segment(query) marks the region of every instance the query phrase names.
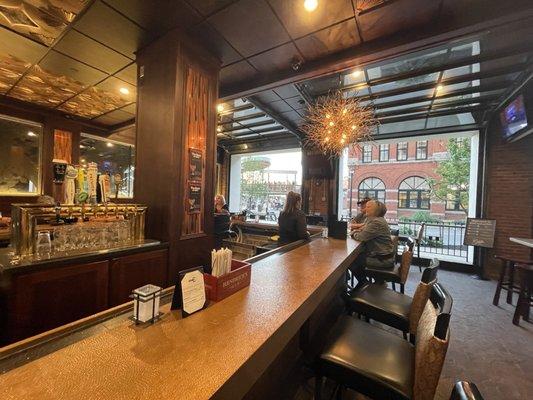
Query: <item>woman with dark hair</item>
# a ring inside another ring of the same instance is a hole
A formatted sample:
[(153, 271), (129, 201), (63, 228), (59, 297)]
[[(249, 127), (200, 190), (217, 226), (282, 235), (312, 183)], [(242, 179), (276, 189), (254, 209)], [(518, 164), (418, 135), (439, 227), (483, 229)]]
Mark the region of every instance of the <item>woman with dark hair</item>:
[(309, 239), (309, 234), (307, 231), (306, 217), (304, 213), (301, 209), (301, 198), (300, 194), (290, 191), (287, 196), (284, 208), (280, 214), (278, 219), (279, 229), (279, 244), (285, 244), (303, 239)]

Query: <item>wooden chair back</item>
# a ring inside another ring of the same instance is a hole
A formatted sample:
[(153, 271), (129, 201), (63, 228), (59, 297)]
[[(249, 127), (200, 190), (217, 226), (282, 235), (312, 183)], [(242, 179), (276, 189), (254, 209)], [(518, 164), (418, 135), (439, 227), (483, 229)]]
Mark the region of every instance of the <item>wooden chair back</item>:
[(452, 303), (452, 299), (448, 292), (438, 283), (433, 285), (430, 297), (431, 301), (426, 302), (417, 330), (415, 349), (415, 378), (413, 390), (413, 400), (433, 400), (439, 380), (446, 355), (449, 342), (449, 325)]

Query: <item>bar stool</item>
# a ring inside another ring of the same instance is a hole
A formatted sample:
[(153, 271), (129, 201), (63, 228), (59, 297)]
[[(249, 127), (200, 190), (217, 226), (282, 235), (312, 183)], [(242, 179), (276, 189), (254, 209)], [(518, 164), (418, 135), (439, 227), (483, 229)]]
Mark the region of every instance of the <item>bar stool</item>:
[(516, 264), (533, 265), (533, 260), (528, 260), (512, 259), (496, 255), (495, 258), (502, 261), (502, 267), (496, 290), (493, 301), (493, 305), (498, 306), (501, 290), (506, 290), (507, 292), (506, 302), (509, 304), (512, 304), (512, 297), (513, 293), (519, 293), (520, 287), (515, 284), (514, 276), (515, 274), (515, 268)]
[(396, 283), (400, 284), (400, 291), (403, 295), (405, 291), (405, 286), (411, 266), (413, 255), (414, 239), (409, 238), (405, 249), (401, 257), (401, 261), (395, 265), (393, 269), (388, 270), (384, 269), (378, 269), (366, 268), (365, 270), (367, 277), (373, 279), (378, 282), (391, 282), (393, 290), (396, 290)]
[(411, 344), (415, 342), (415, 335), (417, 330), (420, 317), (429, 297), (433, 286), (437, 280), (437, 275), (438, 265), (428, 267), (424, 271), (422, 277), (413, 297), (393, 291), (378, 284), (368, 284), (348, 294), (345, 299), (347, 309), (350, 314), (356, 313), (370, 319), (372, 319), (402, 331), (405, 339), (409, 332)]
[[(449, 324), (452, 300), (447, 291), (438, 284), (434, 284), (430, 302), (426, 303), (417, 331), (416, 342), (414, 346), (396, 335), (350, 316), (342, 316), (334, 326), (323, 350), (316, 360), (315, 369), (315, 400), (321, 400), (323, 377), (331, 378), (342, 388), (350, 388), (373, 399), (433, 399), (442, 369), (447, 350), (449, 338)], [(339, 398), (343, 395), (340, 391)]]
[(530, 321), (529, 316), (530, 308), (533, 301), (532, 297), (533, 293), (533, 265), (517, 264), (516, 266), (520, 281), (518, 302), (517, 303), (513, 318), (513, 324), (519, 325), (520, 315), (525, 320), (529, 322)]

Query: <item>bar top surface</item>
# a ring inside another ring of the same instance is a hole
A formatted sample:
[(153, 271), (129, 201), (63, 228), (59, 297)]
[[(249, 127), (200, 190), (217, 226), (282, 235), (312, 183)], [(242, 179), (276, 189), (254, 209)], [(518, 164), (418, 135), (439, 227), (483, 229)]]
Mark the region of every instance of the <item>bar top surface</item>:
[(251, 286), (183, 320), (180, 311), (168, 312), (153, 326), (137, 327), (129, 321), (114, 328), (89, 337), (29, 363), (0, 375), (0, 399), (124, 399), (169, 398), (184, 399), (239, 398), (247, 391), (318, 305), (334, 287), (358, 252), (358, 242), (352, 240), (318, 239), (285, 253), (277, 254), (253, 264)]
[(533, 248), (533, 239), (529, 238), (518, 238), (512, 237), (511, 236), (510, 241), (532, 248)]

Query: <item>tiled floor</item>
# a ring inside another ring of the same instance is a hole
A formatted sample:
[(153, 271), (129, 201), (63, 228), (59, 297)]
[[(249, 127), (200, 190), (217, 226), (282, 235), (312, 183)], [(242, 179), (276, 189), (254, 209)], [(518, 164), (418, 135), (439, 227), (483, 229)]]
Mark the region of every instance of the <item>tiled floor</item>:
[[(511, 323), (514, 307), (506, 304), (503, 296), (499, 307), (492, 306), (492, 301), (496, 285), (495, 281), (482, 281), (465, 274), (441, 270), (438, 277), (440, 283), (444, 285), (453, 297), (454, 302), (452, 312), (450, 344), (435, 400), (448, 400), (454, 381), (467, 380), (475, 382), (486, 400), (522, 400), (533, 399), (533, 324), (521, 320), (518, 327)], [(299, 389), (294, 400), (308, 400), (313, 398), (312, 391), (313, 379), (309, 379)], [(422, 275), (415, 266), (411, 271), (406, 293), (412, 295)], [(364, 398), (353, 393), (346, 393), (345, 399), (359, 399)]]

